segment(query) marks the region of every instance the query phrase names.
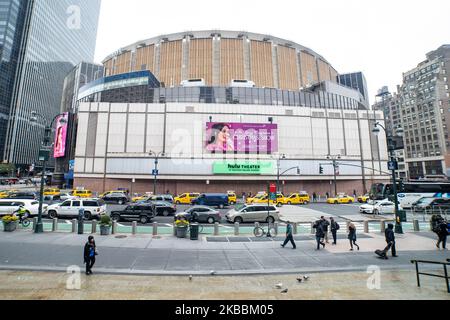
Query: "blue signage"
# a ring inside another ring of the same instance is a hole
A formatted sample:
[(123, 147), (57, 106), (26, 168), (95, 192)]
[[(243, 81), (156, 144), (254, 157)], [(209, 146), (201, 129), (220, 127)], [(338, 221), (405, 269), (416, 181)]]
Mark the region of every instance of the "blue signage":
[(159, 171), (157, 170), (153, 170), (152, 173), (153, 176), (158, 176), (159, 175)]

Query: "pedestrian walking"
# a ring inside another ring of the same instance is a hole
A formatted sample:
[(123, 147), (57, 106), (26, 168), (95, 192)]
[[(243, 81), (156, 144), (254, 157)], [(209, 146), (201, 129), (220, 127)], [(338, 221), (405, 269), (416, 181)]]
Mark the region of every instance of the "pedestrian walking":
[(350, 251), (353, 251), (354, 249), (354, 244), (357, 248), (359, 252), (360, 248), (358, 244), (356, 243), (357, 239), (356, 234), (356, 228), (354, 224), (352, 223), (349, 224), (348, 233), (348, 240), (349, 238), (351, 248)]
[(448, 233), (448, 224), (446, 220), (442, 218), (437, 222), (436, 231), (436, 233), (438, 237), (438, 243), (437, 241), (436, 246), (439, 250), (442, 243), (442, 249), (446, 250), (446, 245)]
[(329, 197), (329, 193), (327, 192), (326, 192), (326, 197), (327, 201)]
[(340, 225), (335, 221), (333, 217), (331, 217), (330, 220), (330, 227), (333, 238), (333, 243), (331, 244), (336, 245), (337, 243), (337, 232), (340, 228)]
[(243, 203), (246, 203), (246, 194), (244, 191), (242, 194)]
[(317, 220), (313, 226), (316, 230), (316, 234), (314, 235), (316, 236), (317, 248), (316, 250), (320, 250), (320, 245), (322, 245), (324, 249), (325, 248), (325, 244), (322, 240), (324, 236), (324, 234), (322, 226), (322, 222), (321, 220)]
[(329, 242), (328, 239), (328, 228), (330, 224), (325, 218), (323, 215), (321, 218), (323, 233), (324, 231), (324, 237), (325, 241), (328, 245)]
[(286, 233), (286, 238), (284, 242), (284, 243), (280, 246), (284, 248), (287, 244), (289, 242), (291, 242), (293, 249), (296, 249), (296, 245), (293, 236), (293, 227), (290, 221), (287, 222)]
[(95, 241), (93, 236), (89, 236), (87, 242), (84, 247), (84, 262), (86, 265), (86, 275), (91, 275), (92, 273), (92, 268), (96, 262), (96, 258), (95, 258), (98, 253), (96, 246)]
[(385, 238), (387, 245), (384, 250), (376, 250), (375, 252), (379, 257), (384, 259), (388, 259), (387, 254), (390, 249), (393, 257), (397, 257), (396, 252), (395, 237), (394, 228), (394, 224), (390, 223), (385, 231)]
[(317, 195), (314, 191), (313, 196), (313, 202), (316, 203), (317, 201)]
[(356, 190), (353, 190), (353, 196), (356, 200), (357, 197), (357, 193)]

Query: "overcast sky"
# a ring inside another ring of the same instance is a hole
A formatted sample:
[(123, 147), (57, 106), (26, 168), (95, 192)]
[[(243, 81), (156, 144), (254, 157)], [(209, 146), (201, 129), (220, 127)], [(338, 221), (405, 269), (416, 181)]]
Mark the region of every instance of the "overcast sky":
[(424, 59), (426, 53), (450, 42), (450, 0), (307, 0), (188, 0), (102, 0), (96, 55), (96, 62), (100, 62), (108, 55), (120, 48), (141, 40), (164, 34), (187, 31), (212, 29), (235, 30), (267, 34), (293, 41), (310, 48), (324, 57), (341, 73), (363, 71), (368, 82), (371, 104), (378, 89), (387, 84), (391, 92), (396, 91), (396, 85), (402, 82), (402, 73), (413, 68)]

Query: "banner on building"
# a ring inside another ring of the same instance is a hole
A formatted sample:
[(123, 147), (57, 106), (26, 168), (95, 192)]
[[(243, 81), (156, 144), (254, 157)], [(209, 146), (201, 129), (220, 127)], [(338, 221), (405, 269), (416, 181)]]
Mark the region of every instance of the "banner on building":
[[(54, 158), (61, 158), (65, 156), (66, 146), (67, 133), (68, 123), (68, 113), (63, 114), (57, 118), (57, 122), (55, 138), (54, 143)], [(65, 119), (65, 121), (61, 122), (61, 119)]]

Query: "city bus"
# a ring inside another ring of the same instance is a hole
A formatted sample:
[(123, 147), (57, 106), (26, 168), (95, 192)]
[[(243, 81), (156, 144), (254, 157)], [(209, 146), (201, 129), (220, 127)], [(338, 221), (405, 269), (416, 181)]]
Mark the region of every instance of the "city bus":
[[(419, 181), (417, 182), (402, 182), (397, 185), (397, 191), (399, 206), (404, 209), (408, 209), (412, 208), (413, 203), (424, 197), (437, 197), (450, 198), (450, 182), (427, 182)], [(388, 184), (378, 183), (372, 185), (370, 193), (370, 200), (381, 200), (388, 199), (393, 201), (393, 184)]]

